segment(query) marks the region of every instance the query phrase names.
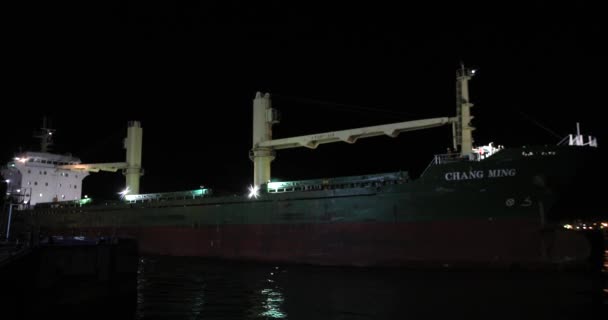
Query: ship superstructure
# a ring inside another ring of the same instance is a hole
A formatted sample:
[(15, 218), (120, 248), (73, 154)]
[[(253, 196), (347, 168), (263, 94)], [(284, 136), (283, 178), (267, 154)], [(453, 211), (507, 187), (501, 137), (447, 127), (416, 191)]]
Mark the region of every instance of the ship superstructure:
[(43, 128), (34, 136), (40, 139), (40, 151), (35, 152), (29, 151), (18, 154), (2, 168), (1, 173), (7, 184), (6, 198), (13, 204), (18, 204), (18, 208), (25, 209), (40, 203), (52, 203), (82, 200), (82, 180), (92, 172), (106, 171), (115, 172), (121, 169), (126, 178), (126, 189), (135, 194), (139, 193), (139, 179), (143, 172), (141, 164), (142, 127), (138, 121), (133, 121), (129, 123), (127, 136), (124, 141), (127, 161), (123, 162), (82, 164), (80, 159), (69, 154), (67, 155), (57, 154), (49, 152), (53, 142), (52, 138), (54, 130), (47, 128), (46, 118), (43, 122)]
[(71, 155), (56, 154), (49, 152), (53, 144), (52, 138), (54, 130), (47, 127), (45, 118), (43, 126), (35, 136), (40, 139), (40, 151), (36, 152), (28, 151), (17, 154), (12, 161), (8, 162), (6, 166), (2, 168), (1, 174), (7, 184), (7, 197), (19, 203), (23, 207), (39, 203), (77, 200), (81, 199), (82, 191), (82, 181), (89, 174), (85, 172), (74, 172), (61, 166), (81, 164), (80, 159)]
[(80, 163), (80, 159), (72, 156), (62, 155), (45, 152), (25, 152), (16, 157), (1, 171), (7, 185), (7, 196), (18, 199), (23, 205), (35, 205), (39, 203), (64, 201), (81, 199), (82, 193), (82, 181), (89, 174), (86, 172), (74, 172), (70, 170), (60, 168), (60, 166), (67, 165), (76, 165)]

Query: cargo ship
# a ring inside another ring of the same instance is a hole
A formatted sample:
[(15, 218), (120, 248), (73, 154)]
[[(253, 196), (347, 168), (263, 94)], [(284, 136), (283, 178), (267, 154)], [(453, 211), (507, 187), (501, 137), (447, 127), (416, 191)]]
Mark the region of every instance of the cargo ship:
[[(586, 265), (592, 249), (585, 235), (563, 227), (561, 222), (571, 196), (581, 185), (580, 177), (594, 177), (593, 171), (598, 159), (596, 138), (576, 133), (554, 146), (505, 147), (492, 145), (473, 147), (471, 106), (468, 83), (476, 71), (463, 66), (456, 71), (456, 116), (428, 119), (272, 140), (272, 125), (278, 121), (278, 114), (271, 106), (270, 95), (257, 93), (253, 101), (253, 146), (249, 155), (254, 164), (253, 181), (249, 194), (222, 196), (207, 188), (185, 191), (140, 195), (142, 127), (138, 121), (129, 122), (126, 144), (126, 162), (105, 164), (83, 164), (76, 158), (66, 158), (44, 151), (44, 140), (48, 142), (50, 129), (43, 129), (43, 151), (20, 153), (4, 167), (2, 174), (10, 183), (7, 194), (11, 201), (6, 226), (13, 236), (88, 236), (127, 237), (137, 239), (142, 254), (204, 257), (243, 261), (341, 266), (510, 267), (550, 268)], [(337, 142), (355, 143), (359, 139), (383, 135), (393, 137), (402, 132), (452, 124), (453, 152), (428, 157), (430, 164), (416, 179), (404, 171), (354, 176), (292, 181), (275, 181), (271, 179), (270, 166), (278, 150), (295, 147), (315, 148), (319, 144)], [(81, 182), (85, 175), (99, 170), (124, 171), (127, 186), (121, 200), (101, 201), (80, 197)]]

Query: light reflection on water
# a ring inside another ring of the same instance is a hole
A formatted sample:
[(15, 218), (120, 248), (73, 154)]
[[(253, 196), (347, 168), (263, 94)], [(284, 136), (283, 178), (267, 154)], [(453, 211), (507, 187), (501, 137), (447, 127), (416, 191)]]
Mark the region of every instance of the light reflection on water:
[(278, 272), (281, 272), (278, 267), (274, 267), (269, 274), (267, 279), (265, 279), (265, 284), (260, 285), (267, 288), (260, 290), (261, 298), (260, 303), (255, 306), (260, 306), (261, 310), (257, 313), (259, 317), (274, 319), (283, 319), (287, 318), (287, 314), (282, 309), (282, 305), (284, 300), (281, 287), (277, 283), (274, 278), (278, 276)]
[(200, 258), (170, 257), (145, 257), (141, 259), (138, 283), (138, 319), (393, 319), (397, 318), (424, 319), (431, 317), (472, 317), (540, 319), (544, 318), (565, 319), (602, 319), (591, 315), (606, 312), (607, 273), (602, 277), (568, 272), (503, 272), (431, 271), (413, 270), (306, 267), (302, 266), (281, 266), (211, 262)]
[(266, 296), (266, 301), (262, 305), (265, 311), (259, 314), (259, 316), (272, 318), (277, 319), (282, 319), (287, 317), (286, 314), (281, 311), (281, 305), (284, 300), (282, 296), (280, 291), (275, 291), (276, 289), (267, 288), (260, 291), (262, 295)]

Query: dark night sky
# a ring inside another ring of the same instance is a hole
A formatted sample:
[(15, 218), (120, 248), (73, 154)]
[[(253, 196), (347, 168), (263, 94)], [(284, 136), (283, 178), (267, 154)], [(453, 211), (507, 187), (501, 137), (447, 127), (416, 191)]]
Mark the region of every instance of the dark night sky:
[[(3, 10), (10, 28), (4, 42), (2, 158), (8, 160), (17, 149), (36, 145), (30, 134), (40, 125), (43, 114), (52, 118), (57, 152), (71, 152), (86, 162), (121, 161), (124, 156), (122, 146), (127, 120), (142, 120), (144, 137), (142, 193), (193, 189), (202, 184), (218, 190), (243, 193), (252, 179), (252, 164), (247, 155), (251, 145), (251, 104), (256, 90), (274, 93), (273, 105), (282, 112), (282, 122), (273, 129), (276, 138), (431, 117), (451, 116), (455, 113), (454, 74), (460, 60), (480, 71), (471, 83), (476, 141), (482, 145), (490, 141), (510, 147), (531, 144), (553, 144), (560, 140), (548, 130), (563, 136), (574, 131), (576, 121), (580, 121), (584, 130), (597, 136), (601, 147), (608, 139), (599, 109), (606, 106), (606, 84), (601, 47), (607, 37), (600, 26), (600, 11), (579, 2), (566, 6), (530, 1), (525, 6), (507, 5), (476, 7), (439, 4), (389, 6), (347, 5), (331, 7), (310, 3), (284, 5), (282, 0), (256, 5), (232, 1), (170, 2), (131, 1), (112, 4), (101, 2), (74, 6), (47, 4), (43, 7), (16, 7)], [(381, 137), (361, 140), (356, 145), (338, 144), (321, 145), (317, 150), (297, 149), (279, 151), (273, 166), (273, 178), (300, 179), (406, 170), (417, 176), (435, 153), (443, 153), (451, 143), (451, 128), (445, 127), (403, 134), (396, 139)], [(122, 175), (105, 173), (86, 178), (83, 191), (94, 197), (113, 197), (123, 184)]]

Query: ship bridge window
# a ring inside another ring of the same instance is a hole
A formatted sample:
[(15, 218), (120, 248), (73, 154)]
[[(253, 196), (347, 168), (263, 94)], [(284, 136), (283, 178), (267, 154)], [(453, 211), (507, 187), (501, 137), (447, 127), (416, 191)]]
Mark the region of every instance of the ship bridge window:
[(77, 189), (77, 185), (74, 185), (74, 189)]
[(37, 181), (36, 182), (35, 180), (34, 185), (37, 185)]
[(45, 186), (48, 186), (48, 182), (45, 182)]
[(29, 168), (27, 172), (29, 174), (31, 174), (31, 170)]
[(48, 173), (45, 171), (43, 171), (43, 174), (46, 175)]

